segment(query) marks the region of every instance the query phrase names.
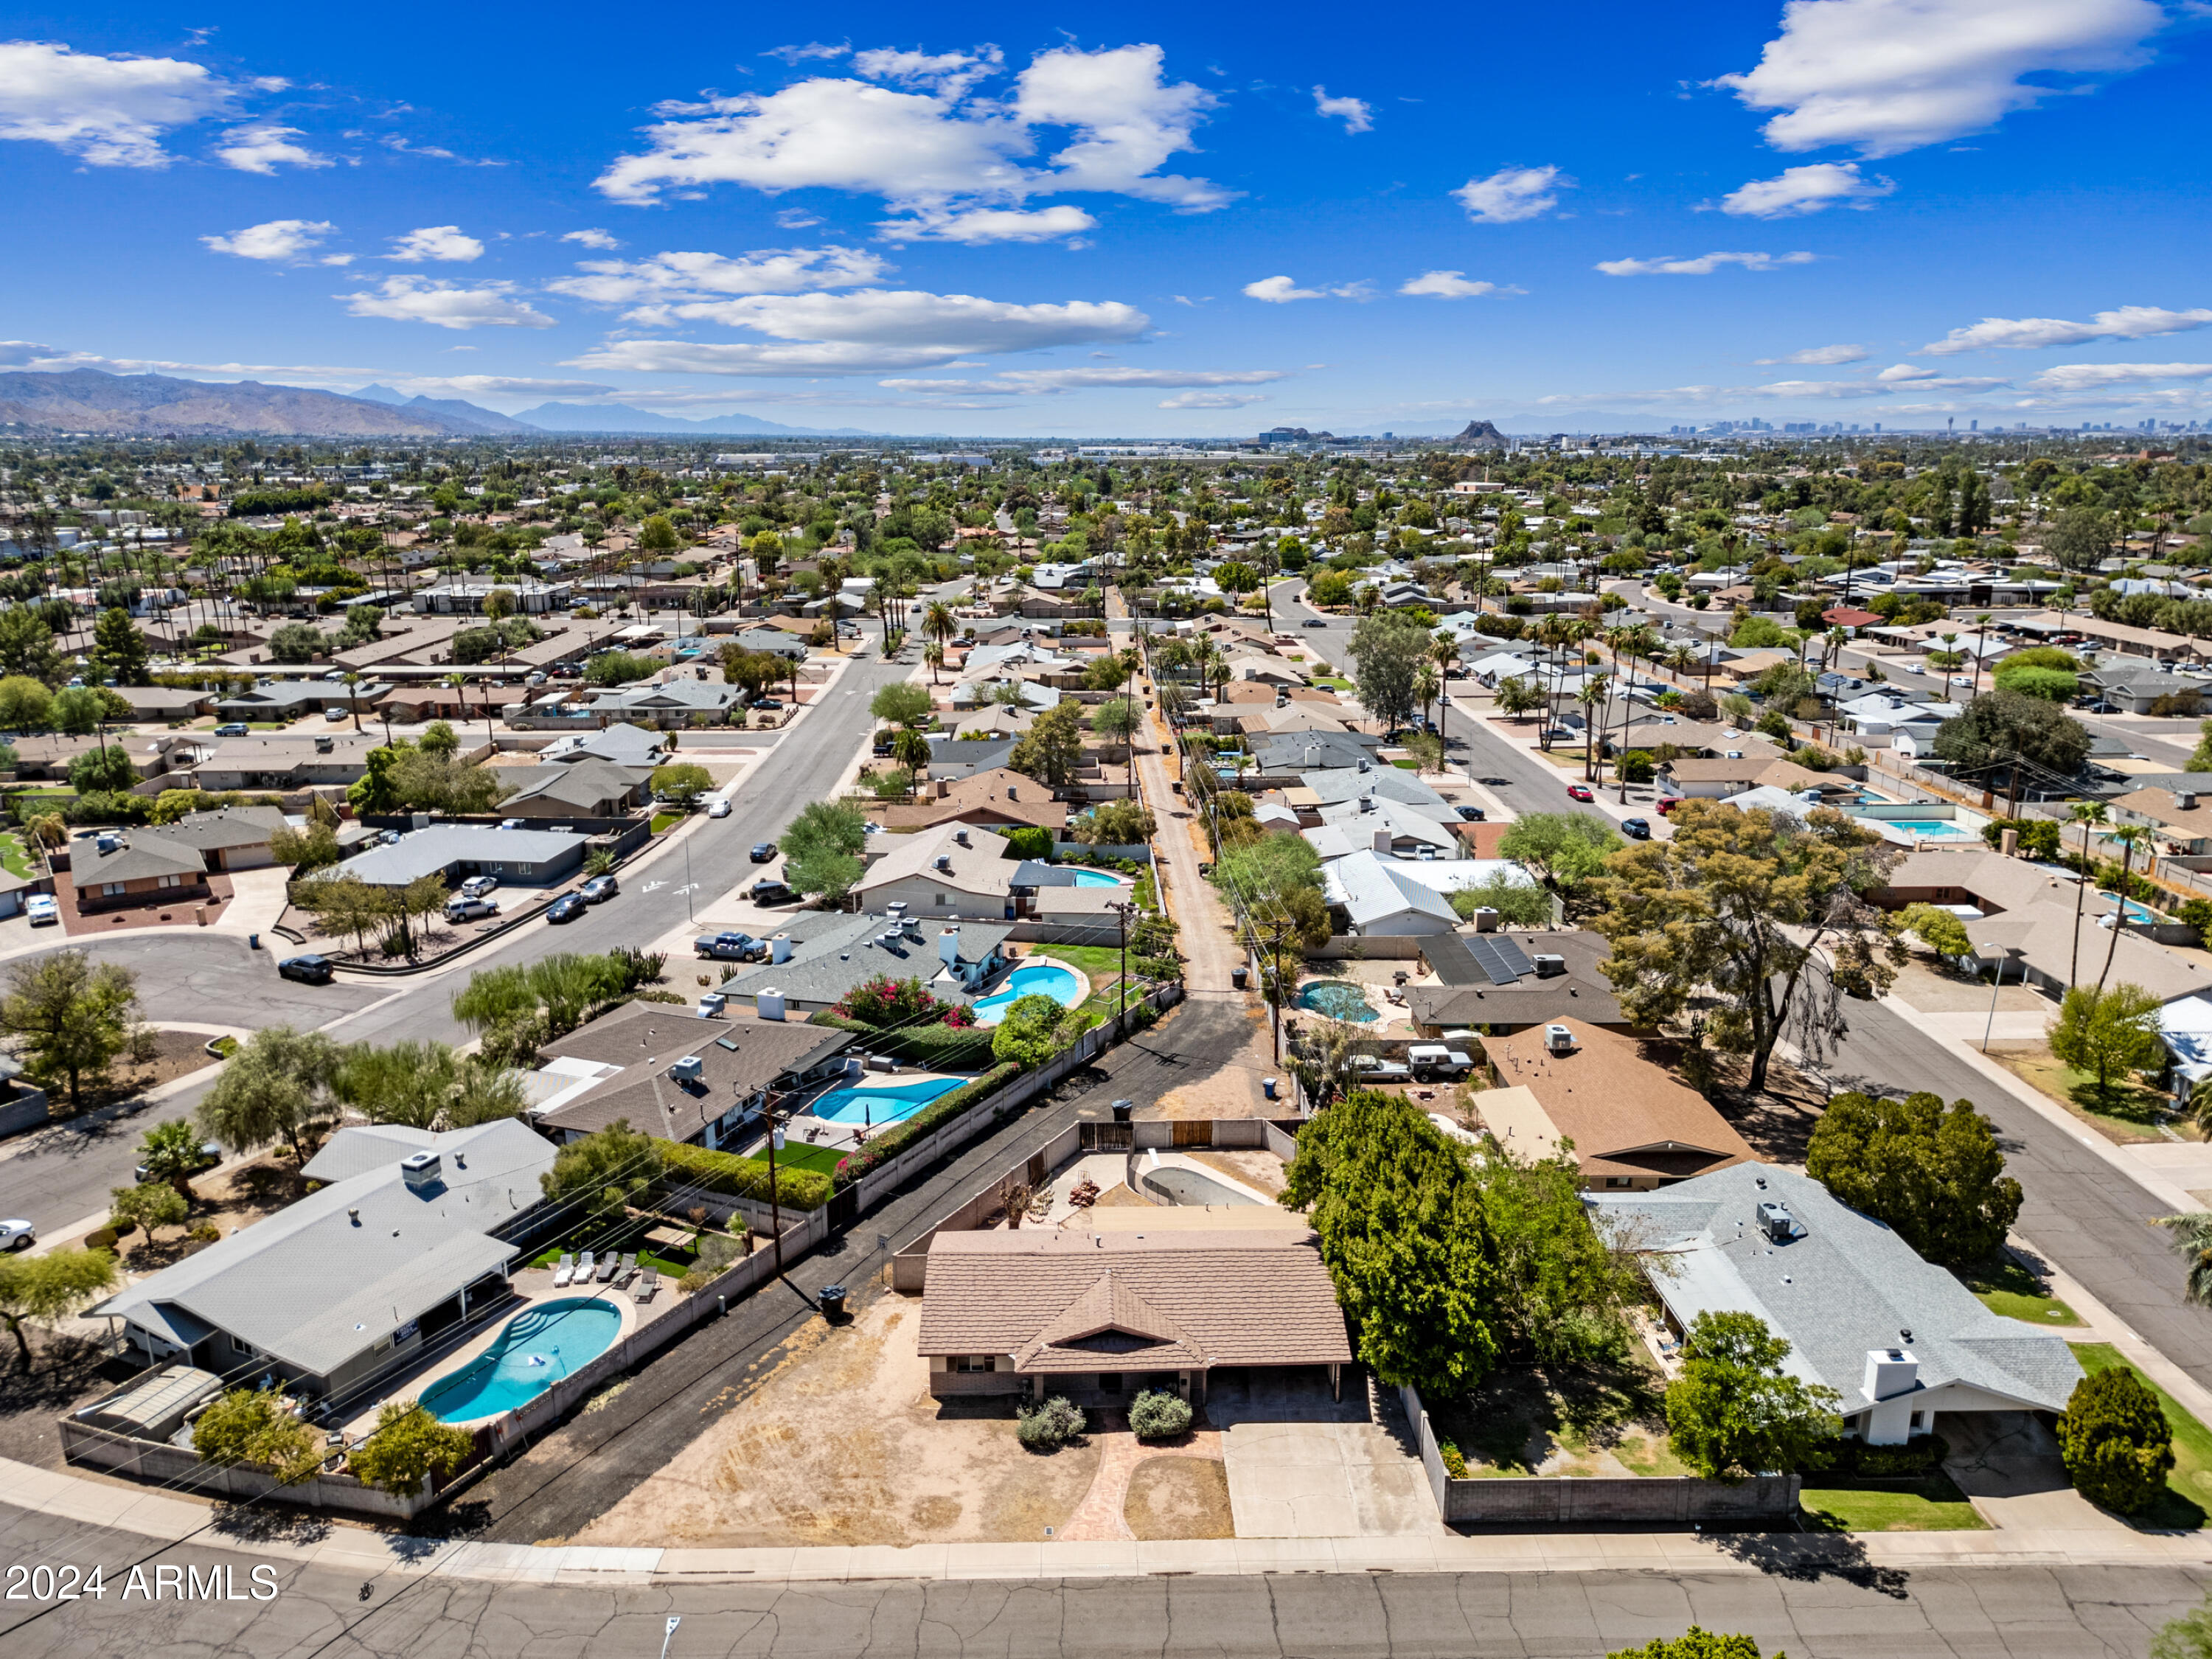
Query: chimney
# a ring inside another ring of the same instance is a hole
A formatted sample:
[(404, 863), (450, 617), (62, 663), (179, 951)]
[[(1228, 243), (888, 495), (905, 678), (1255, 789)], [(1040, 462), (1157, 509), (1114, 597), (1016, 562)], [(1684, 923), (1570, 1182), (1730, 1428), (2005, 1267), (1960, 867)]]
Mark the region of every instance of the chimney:
[(757, 1018), (765, 1020), (783, 1021), (786, 1018), (786, 1003), (783, 991), (775, 988), (763, 988), (755, 995)]
[(1870, 1402), (1878, 1402), (1910, 1392), (1917, 1387), (1917, 1359), (1907, 1350), (1900, 1348), (1867, 1351), (1862, 1387), (1864, 1396)]
[(787, 933), (777, 933), (771, 939), (771, 963), (781, 963), (789, 960), (792, 948), (791, 938)]
[(441, 1156), (436, 1151), (426, 1149), (414, 1153), (404, 1160), (401, 1166), (405, 1182), (410, 1190), (420, 1193), (438, 1186), (441, 1180)]
[(949, 927), (941, 930), (938, 942), (938, 953), (941, 961), (949, 969), (956, 968), (959, 958), (960, 930), (957, 927)]

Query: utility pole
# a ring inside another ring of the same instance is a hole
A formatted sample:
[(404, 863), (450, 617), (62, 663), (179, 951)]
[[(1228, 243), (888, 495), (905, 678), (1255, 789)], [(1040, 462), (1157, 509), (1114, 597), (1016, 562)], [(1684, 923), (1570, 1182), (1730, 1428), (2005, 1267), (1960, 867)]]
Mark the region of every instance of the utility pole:
[(781, 1239), (780, 1202), (776, 1158), (776, 1153), (781, 1147), (784, 1137), (783, 1128), (771, 1104), (766, 1111), (770, 1130), (768, 1163), (770, 1172), (773, 1241), (776, 1273), (781, 1277), (784, 1270)]
[(1117, 1012), (1117, 1027), (1126, 1024), (1127, 969), (1127, 939), (1129, 922), (1137, 908), (1133, 902), (1113, 902), (1107, 907), (1116, 913), (1120, 933), (1120, 963), (1119, 1000)]

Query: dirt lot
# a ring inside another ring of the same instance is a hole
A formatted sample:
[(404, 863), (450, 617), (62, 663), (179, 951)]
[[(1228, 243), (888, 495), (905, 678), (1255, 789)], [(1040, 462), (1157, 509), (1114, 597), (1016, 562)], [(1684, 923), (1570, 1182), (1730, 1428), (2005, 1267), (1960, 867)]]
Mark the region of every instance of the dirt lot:
[[(174, 1079), (216, 1063), (215, 1057), (206, 1053), (207, 1031), (155, 1030), (154, 1058), (149, 1062), (134, 1062), (127, 1054), (114, 1061), (106, 1085), (87, 1084), (82, 1091), (82, 1109), (89, 1109), (127, 1099)], [(58, 1120), (71, 1115), (65, 1079), (61, 1079), (49, 1091), (54, 1116)]]
[(1285, 1186), (1284, 1161), (1272, 1152), (1264, 1150), (1213, 1150), (1183, 1147), (1182, 1151), (1196, 1162), (1208, 1165), (1258, 1191), (1273, 1197), (1280, 1194)]
[(1225, 1538), (1235, 1536), (1224, 1462), (1214, 1459), (1156, 1457), (1141, 1462), (1129, 1476), (1125, 1515), (1129, 1530), (1139, 1540)]

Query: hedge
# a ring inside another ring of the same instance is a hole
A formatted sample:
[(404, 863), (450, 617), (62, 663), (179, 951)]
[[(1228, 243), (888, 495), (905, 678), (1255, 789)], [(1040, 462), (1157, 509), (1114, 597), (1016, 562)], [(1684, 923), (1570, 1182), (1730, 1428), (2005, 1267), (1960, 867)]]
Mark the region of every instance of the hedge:
[[(703, 1190), (765, 1202), (770, 1201), (770, 1170), (766, 1161), (685, 1144), (655, 1142), (670, 1176)], [(833, 1191), (830, 1178), (816, 1171), (780, 1165), (776, 1173), (776, 1200), (784, 1206), (800, 1211), (814, 1211), (827, 1203)]]
[(825, 1010), (811, 1016), (808, 1023), (850, 1032), (861, 1038), (869, 1051), (934, 1070), (952, 1070), (989, 1059), (993, 1037), (992, 1029), (974, 1027), (957, 1028), (933, 1023), (886, 1030)]
[(896, 1125), (841, 1162), (835, 1178), (840, 1186), (854, 1184), (870, 1171), (994, 1093), (1021, 1072), (1019, 1065), (1007, 1061), (933, 1100), (921, 1111)]

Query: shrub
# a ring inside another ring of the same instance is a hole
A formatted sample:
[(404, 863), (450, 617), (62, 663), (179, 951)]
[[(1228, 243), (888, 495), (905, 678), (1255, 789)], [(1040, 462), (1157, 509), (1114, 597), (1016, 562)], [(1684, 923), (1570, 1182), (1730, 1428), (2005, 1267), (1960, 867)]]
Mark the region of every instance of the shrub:
[[(706, 1191), (768, 1202), (770, 1197), (770, 1172), (766, 1161), (685, 1144), (657, 1143), (668, 1178)], [(779, 1164), (775, 1173), (776, 1198), (781, 1206), (802, 1212), (817, 1209), (829, 1201), (832, 1182), (819, 1172)]]
[(1951, 1455), (1948, 1441), (1940, 1434), (1923, 1434), (1898, 1445), (1870, 1445), (1862, 1440), (1840, 1438), (1829, 1443), (1826, 1461), (1821, 1467), (1833, 1474), (1875, 1479), (1923, 1475), (1938, 1468)]
[(1005, 832), (1007, 843), (1008, 858), (1042, 860), (1049, 859), (1053, 848), (1053, 836), (1051, 831), (1042, 827), (1024, 826)]
[(94, 1250), (108, 1249), (113, 1248), (120, 1235), (118, 1230), (113, 1227), (102, 1227), (88, 1235), (84, 1242), (84, 1248)]
[(1176, 1395), (1160, 1390), (1140, 1390), (1132, 1402), (1128, 1416), (1133, 1432), (1140, 1438), (1160, 1438), (1180, 1435), (1189, 1428), (1194, 1414), (1188, 1404)]
[(1085, 1432), (1086, 1420), (1083, 1411), (1063, 1396), (1052, 1396), (1033, 1409), (1020, 1411), (1017, 1433), (1021, 1444), (1032, 1449), (1054, 1449)]
[(2077, 1385), (2057, 1425), (2063, 1460), (2075, 1487), (2093, 1503), (2121, 1514), (2139, 1514), (2153, 1506), (2165, 1492), (2166, 1472), (2174, 1465), (2171, 1429), (2152, 1390), (2128, 1366), (2117, 1365), (2086, 1377)]
[(896, 1027), (880, 1027), (825, 1010), (812, 1016), (809, 1023), (852, 1031), (864, 1037), (868, 1051), (935, 1071), (958, 1071), (989, 1064), (994, 1033), (972, 1025), (973, 1012), (963, 1006), (963, 1024), (946, 1022)]
[(1446, 1440), (1439, 1443), (1438, 1449), (1440, 1459), (1449, 1477), (1454, 1479), (1468, 1479), (1468, 1467), (1464, 1455), (1454, 1442)]
[(211, 1223), (203, 1223), (191, 1229), (188, 1237), (193, 1242), (202, 1243), (211, 1243), (218, 1241), (222, 1236), (219, 1228)]

